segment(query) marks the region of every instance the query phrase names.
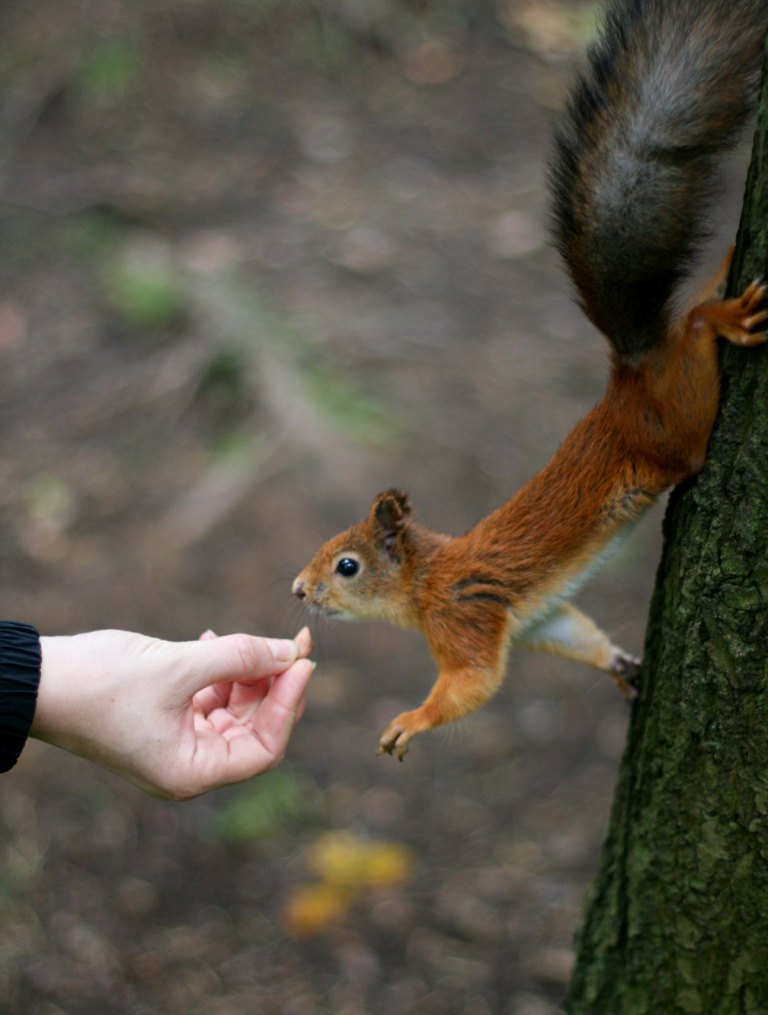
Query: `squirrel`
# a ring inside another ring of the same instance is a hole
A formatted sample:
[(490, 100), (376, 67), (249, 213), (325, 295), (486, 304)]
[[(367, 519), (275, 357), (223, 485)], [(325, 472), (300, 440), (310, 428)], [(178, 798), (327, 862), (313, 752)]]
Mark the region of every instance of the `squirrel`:
[(365, 520), (327, 541), (293, 582), (293, 593), (313, 610), (348, 619), (379, 619), (422, 632), (440, 671), (430, 693), (420, 707), (396, 716), (381, 736), (379, 750), (403, 758), (414, 735), (462, 717), (486, 702), (501, 685), (510, 646), (526, 646), (582, 661), (612, 675), (625, 694), (633, 693), (640, 666), (568, 600), (660, 493), (702, 470), (719, 402), (718, 335), (741, 347), (764, 343), (764, 285), (754, 280), (736, 299), (721, 298), (733, 250), (688, 310), (677, 309), (675, 298), (703, 235), (702, 217), (713, 190), (717, 156), (734, 144), (754, 105), (768, 20), (768, 0), (612, 0), (556, 132), (551, 177), (554, 237), (585, 314), (609, 341), (612, 368), (604, 397), (571, 432), (549, 463), (509, 500), (460, 537), (429, 531), (413, 521), (408, 496), (394, 489), (377, 495)]

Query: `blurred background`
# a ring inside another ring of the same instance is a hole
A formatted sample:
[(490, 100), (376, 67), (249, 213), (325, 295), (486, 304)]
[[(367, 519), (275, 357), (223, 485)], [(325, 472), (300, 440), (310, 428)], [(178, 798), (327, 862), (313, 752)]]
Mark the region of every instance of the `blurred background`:
[[(289, 583), (323, 539), (362, 517), (376, 491), (394, 485), (408, 490), (421, 522), (458, 533), (505, 500), (548, 456), (603, 389), (607, 359), (602, 341), (577, 311), (547, 234), (546, 168), (552, 125), (595, 19), (592, 4), (527, 0), (4, 0), (0, 10), (0, 567), (3, 613), (53, 634), (116, 626), (174, 639), (196, 638), (204, 628), (291, 636), (304, 620)], [(404, 765), (375, 754), (379, 734), (396, 712), (417, 705), (432, 684), (434, 666), (420, 637), (376, 624), (312, 623), (319, 667), (284, 765), (267, 776), (184, 805), (156, 801), (87, 763), (33, 742), (0, 786), (0, 1010), (11, 1015), (191, 1013), (553, 1015), (571, 969), (573, 936), (597, 858), (624, 736), (628, 708), (608, 678), (572, 662), (516, 653), (497, 699), (461, 724), (418, 738)], [(579, 601), (628, 651), (639, 652), (659, 542), (658, 508)], [(732, 233), (739, 195), (720, 217)]]

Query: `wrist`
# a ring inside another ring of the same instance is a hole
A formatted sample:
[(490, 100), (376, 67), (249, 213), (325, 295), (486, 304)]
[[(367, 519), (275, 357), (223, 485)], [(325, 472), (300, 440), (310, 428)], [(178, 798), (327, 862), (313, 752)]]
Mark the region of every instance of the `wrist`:
[(40, 640), (40, 674), (36, 707), (29, 734), (33, 738), (71, 750), (76, 749), (73, 742), (76, 738), (73, 719), (77, 709), (77, 678), (68, 665), (68, 647), (74, 639), (66, 636), (42, 636)]

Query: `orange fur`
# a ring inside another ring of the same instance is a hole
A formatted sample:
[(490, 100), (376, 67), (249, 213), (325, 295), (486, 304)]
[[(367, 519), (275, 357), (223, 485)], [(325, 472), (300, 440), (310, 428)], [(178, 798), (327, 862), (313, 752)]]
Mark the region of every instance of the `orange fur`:
[[(614, 539), (666, 489), (701, 469), (718, 405), (720, 385), (715, 338), (720, 334), (736, 344), (752, 345), (766, 338), (752, 330), (768, 317), (759, 307), (765, 288), (753, 282), (738, 299), (723, 301), (708, 298), (694, 306), (658, 345), (637, 362), (615, 362), (604, 398), (574, 429), (548, 464), (505, 504), (461, 536), (452, 538), (432, 532), (412, 522), (407, 498), (395, 490), (378, 495), (366, 520), (326, 542), (294, 582), (294, 593), (315, 609), (350, 617), (382, 619), (423, 632), (440, 672), (430, 694), (419, 708), (396, 717), (381, 737), (380, 750), (403, 756), (413, 735), (463, 716), (489, 699), (503, 679), (509, 644), (519, 643), (579, 659), (612, 674), (624, 691), (638, 664), (616, 648), (591, 620), (563, 603)], [(704, 295), (720, 287), (729, 262), (728, 258)], [(352, 560), (358, 571), (350, 575), (339, 574), (340, 562)]]

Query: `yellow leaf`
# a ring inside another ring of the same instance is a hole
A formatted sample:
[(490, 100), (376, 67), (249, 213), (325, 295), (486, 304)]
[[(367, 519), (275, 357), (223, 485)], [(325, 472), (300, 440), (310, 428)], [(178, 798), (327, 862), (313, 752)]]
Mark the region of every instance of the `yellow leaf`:
[(364, 878), (365, 884), (371, 888), (383, 888), (402, 883), (408, 878), (413, 868), (414, 862), (411, 852), (403, 845), (393, 842), (377, 844), (369, 848), (365, 866)]
[(310, 936), (320, 933), (339, 920), (345, 915), (350, 903), (350, 894), (337, 886), (326, 884), (316, 884), (295, 891), (284, 910), (284, 922), (290, 932), (299, 937)]
[(328, 883), (349, 888), (357, 887), (365, 881), (365, 868), (368, 846), (364, 841), (347, 832), (331, 832), (319, 837), (309, 850), (308, 859), (311, 869)]
[(413, 866), (413, 854), (403, 845), (396, 842), (371, 843), (346, 832), (334, 832), (321, 836), (310, 849), (308, 858), (311, 867), (326, 883), (344, 887), (350, 890), (357, 890), (363, 887), (373, 888), (384, 887), (402, 882), (408, 877)]

